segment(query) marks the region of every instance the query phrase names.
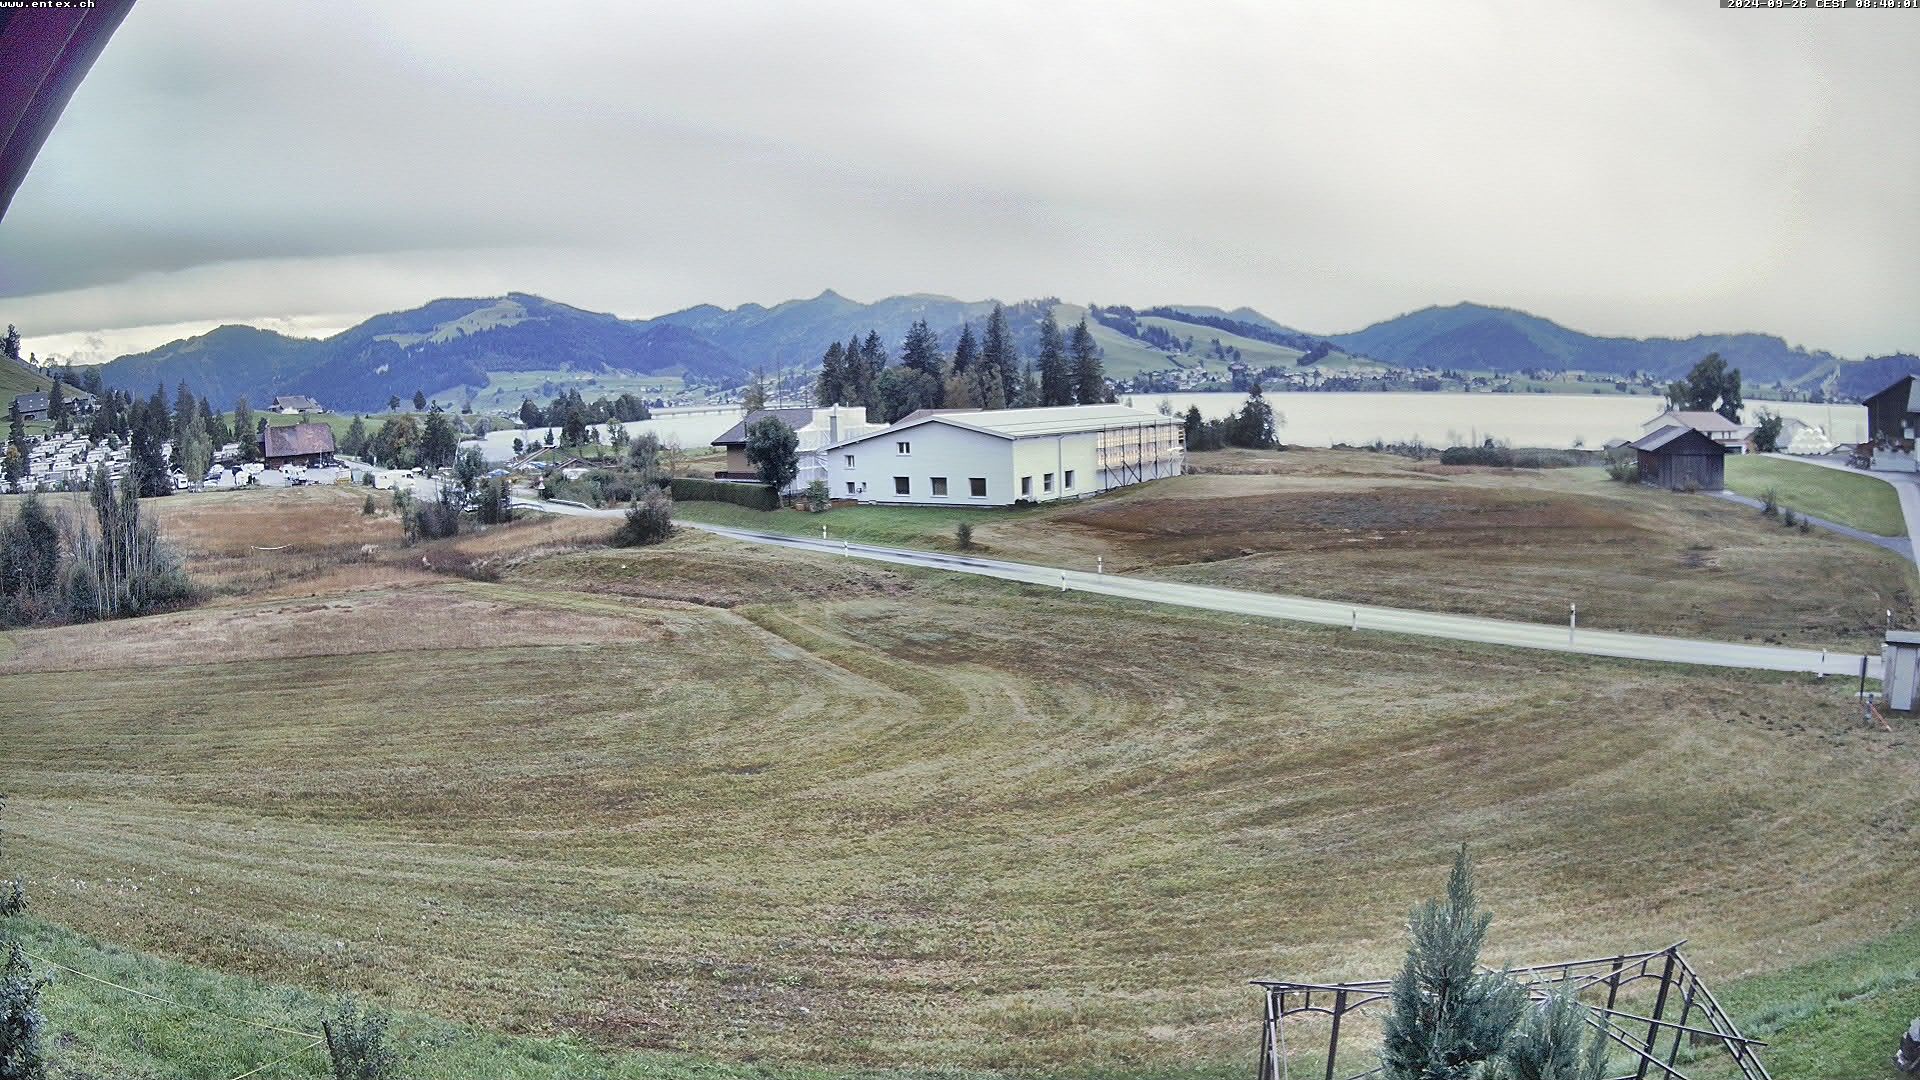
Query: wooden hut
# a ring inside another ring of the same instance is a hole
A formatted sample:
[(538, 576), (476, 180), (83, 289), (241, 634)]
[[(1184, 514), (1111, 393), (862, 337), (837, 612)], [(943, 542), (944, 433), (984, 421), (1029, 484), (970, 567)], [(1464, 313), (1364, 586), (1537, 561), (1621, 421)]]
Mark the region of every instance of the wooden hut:
[(1679, 425), (1669, 425), (1630, 444), (1637, 454), (1640, 482), (1672, 490), (1720, 490), (1724, 488), (1724, 460), (1728, 451), (1724, 445), (1694, 429)]

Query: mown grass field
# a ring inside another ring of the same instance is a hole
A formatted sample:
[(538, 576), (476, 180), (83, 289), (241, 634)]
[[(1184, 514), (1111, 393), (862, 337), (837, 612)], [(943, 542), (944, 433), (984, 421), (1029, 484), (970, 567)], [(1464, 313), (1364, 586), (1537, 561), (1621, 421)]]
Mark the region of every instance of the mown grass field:
[[(292, 1020), (322, 991), (347, 988), (399, 1009), (422, 1076), (557, 1075), (581, 1060), (612, 1075), (707, 1074), (850, 1075), (867, 1070), (1073, 1076), (1239, 1076), (1252, 1066), (1260, 973), (1349, 978), (1392, 969), (1406, 907), (1439, 888), (1451, 844), (1471, 840), (1495, 922), (1493, 959), (1578, 955), (1689, 938), (1697, 962), (1720, 984), (1821, 960), (1914, 919), (1920, 731), (1864, 729), (1838, 683), (1549, 656), (1177, 611), (682, 536), (655, 550), (603, 549), (607, 521), (543, 521), (400, 551), (396, 525), (327, 490), (290, 489), (269, 502), (179, 498), (158, 503), (197, 567), (230, 584), (205, 607), (106, 626), (11, 631), (0, 654), (0, 695), (41, 704), (5, 716), (6, 870), (29, 877), (39, 918), (161, 959), (128, 959), (129, 971)], [(131, 1075), (209, 1075), (238, 1062), (173, 1020), (119, 1020), (56, 1005), (58, 1052), (69, 1077), (124, 1061)], [(277, 517), (317, 535), (297, 563), (247, 567)], [(37, 940), (79, 958), (111, 956), (72, 934), (35, 923)], [(264, 1075), (318, 1076), (315, 1060)], [(1775, 1065), (1798, 1053), (1786, 1025)]]
[(1776, 494), (1781, 506), (1884, 536), (1903, 537), (1907, 534), (1897, 494), (1887, 481), (1864, 473), (1844, 472), (1814, 465), (1754, 455), (1737, 455), (1726, 458), (1726, 482), (1729, 489), (1752, 498), (1762, 499), (1770, 489)]
[(1562, 622), (1569, 603), (1578, 603), (1583, 626), (1748, 641), (1865, 648), (1877, 642), (1889, 608), (1906, 623), (1916, 618), (1914, 568), (1893, 552), (1823, 532), (1802, 534), (1726, 501), (1609, 482), (1599, 469), (1513, 470), (1455, 467), (1360, 451), (1293, 450), (1282, 453), (1219, 452), (1190, 455), (1192, 474), (1077, 502), (1020, 510), (846, 506), (819, 516), (798, 511), (760, 512), (725, 504), (688, 504), (679, 511), (688, 519), (762, 530), (835, 537), (875, 543), (951, 550), (956, 523), (968, 521), (981, 552), (994, 557), (1325, 598), (1543, 622)]

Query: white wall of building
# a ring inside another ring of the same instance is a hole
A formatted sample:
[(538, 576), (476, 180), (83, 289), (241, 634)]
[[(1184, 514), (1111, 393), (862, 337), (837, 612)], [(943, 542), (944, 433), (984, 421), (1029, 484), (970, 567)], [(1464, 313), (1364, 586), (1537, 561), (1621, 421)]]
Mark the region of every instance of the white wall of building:
[[(1080, 498), (1137, 482), (1180, 474), (1184, 465), (1177, 424), (1006, 437), (933, 420), (905, 429), (885, 432), (820, 452), (809, 463), (825, 472), (833, 498), (881, 504), (910, 505), (1008, 506), (1023, 500), (1043, 502)], [(985, 495), (975, 495), (975, 480), (984, 481)]]

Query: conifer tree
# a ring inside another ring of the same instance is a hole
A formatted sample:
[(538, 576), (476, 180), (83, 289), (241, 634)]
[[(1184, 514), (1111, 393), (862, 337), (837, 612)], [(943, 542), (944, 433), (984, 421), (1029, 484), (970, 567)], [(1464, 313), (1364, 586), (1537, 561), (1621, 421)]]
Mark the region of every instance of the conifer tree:
[(957, 375), (963, 375), (976, 365), (979, 359), (979, 347), (970, 325), (963, 325), (955, 348), (953, 362), (953, 372)]
[(1087, 321), (1083, 316), (1072, 333), (1070, 344), (1075, 400), (1081, 404), (1095, 404), (1107, 401), (1107, 393), (1099, 350), (1090, 331)]
[(234, 439), (239, 444), (241, 459), (246, 462), (255, 462), (261, 460), (263, 451), (258, 434), (256, 422), (246, 396), (241, 396), (236, 400), (234, 412)]
[(1464, 844), (1457, 854), (1445, 900), (1429, 900), (1411, 912), (1408, 927), (1411, 940), (1403, 968), (1393, 981), (1390, 996), (1392, 1010), (1385, 1023), (1382, 1068), (1387, 1080), (1478, 1080), (1488, 1062), (1501, 1054), (1526, 1002), (1525, 992), (1504, 975), (1479, 971), (1479, 953), (1492, 918), (1479, 910), (1473, 888), (1471, 865)]
[(1511, 1035), (1503, 1055), (1501, 1080), (1601, 1080), (1606, 1075), (1608, 1043), (1607, 1034), (1587, 1023), (1586, 1010), (1572, 994), (1556, 994), (1532, 1008)]
[(830, 406), (844, 403), (844, 392), (846, 380), (844, 347), (837, 341), (830, 345), (823, 356), (821, 370), (815, 385), (815, 403), (820, 406)]
[[(983, 394), (983, 408), (1005, 408), (1008, 402), (1017, 400), (1020, 394), (1020, 374), (1017, 353), (1007, 322), (1003, 306), (996, 303), (989, 317), (979, 362), (1000, 384), (998, 395)], [(999, 404), (984, 404), (997, 398)]]
[(938, 379), (944, 378), (944, 366), (937, 337), (925, 320), (921, 319), (914, 322), (909, 329), (902, 344), (901, 366), (921, 371)]
[(1066, 352), (1066, 344), (1056, 321), (1050, 309), (1041, 322), (1041, 338), (1038, 364), (1039, 374), (1038, 404), (1049, 406), (1069, 405), (1075, 401), (1075, 388)]

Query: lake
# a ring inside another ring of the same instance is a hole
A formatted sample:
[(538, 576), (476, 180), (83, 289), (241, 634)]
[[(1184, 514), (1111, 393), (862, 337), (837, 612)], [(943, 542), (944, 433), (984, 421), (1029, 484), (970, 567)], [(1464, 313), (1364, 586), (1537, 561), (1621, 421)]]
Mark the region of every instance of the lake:
[[(631, 436), (652, 432), (663, 444), (676, 444), (684, 448), (704, 448), (715, 438), (739, 421), (742, 411), (737, 407), (700, 407), (688, 409), (655, 409), (651, 419), (621, 424)], [(527, 444), (543, 441), (548, 428), (502, 429), (490, 432), (480, 443), (483, 454), (489, 463), (505, 462), (515, 456), (512, 444), (517, 437)], [(603, 442), (609, 439), (612, 425), (594, 425)]]
[[(1308, 446), (1420, 441), (1431, 446), (1476, 445), (1489, 436), (1516, 446), (1568, 448), (1578, 445), (1598, 449), (1610, 440), (1639, 438), (1643, 424), (1664, 409), (1664, 398), (1615, 394), (1543, 394), (1330, 392), (1326, 393), (1268, 393), (1266, 398), (1285, 422), (1278, 429), (1283, 443)], [(1761, 406), (1823, 429), (1838, 443), (1854, 443), (1866, 439), (1866, 412), (1863, 406), (1749, 401), (1742, 417), (1749, 424)], [(1177, 413), (1197, 404), (1203, 416), (1214, 419), (1240, 407), (1246, 395), (1235, 393), (1181, 393), (1165, 395), (1128, 395), (1121, 401), (1151, 411), (1167, 401)]]

